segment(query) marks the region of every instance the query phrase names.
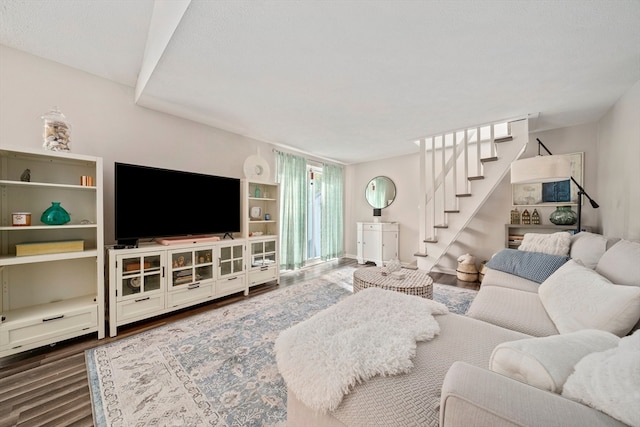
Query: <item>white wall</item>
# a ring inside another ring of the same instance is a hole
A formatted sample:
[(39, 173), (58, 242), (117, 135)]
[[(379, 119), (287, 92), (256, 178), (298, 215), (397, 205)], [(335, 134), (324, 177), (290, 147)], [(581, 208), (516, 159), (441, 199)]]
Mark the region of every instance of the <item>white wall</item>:
[[(114, 243), (113, 186), (113, 163), (117, 161), (239, 178), (243, 177), (243, 163), (246, 158), (260, 149), (260, 153), (271, 165), (272, 179), (274, 174), (274, 157), (271, 145), (173, 116), (143, 108), (134, 104), (134, 89), (46, 60), (0, 45), (0, 144), (34, 148), (42, 147), (43, 124), (39, 117), (57, 105), (72, 124), (71, 152), (102, 157), (104, 161), (105, 244)], [(203, 197), (211, 197), (215, 208), (224, 208), (224, 201), (217, 199), (213, 189), (203, 193)], [(194, 209), (202, 206), (203, 201), (194, 201)], [(50, 201), (43, 201), (44, 212)], [(167, 192), (167, 203), (172, 195)]]
[(597, 200), (601, 207), (601, 229), (604, 235), (616, 236), (632, 240), (640, 240), (640, 81), (638, 81), (607, 113), (599, 122), (597, 151), (598, 161), (598, 188), (599, 194)]

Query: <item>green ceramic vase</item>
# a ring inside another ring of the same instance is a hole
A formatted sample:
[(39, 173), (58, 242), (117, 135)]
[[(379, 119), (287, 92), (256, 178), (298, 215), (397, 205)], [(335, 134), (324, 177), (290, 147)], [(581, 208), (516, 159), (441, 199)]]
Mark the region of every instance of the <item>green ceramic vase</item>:
[(570, 206), (558, 206), (556, 210), (552, 212), (549, 218), (552, 223), (556, 225), (574, 225), (577, 221), (577, 214), (572, 210)]
[(66, 210), (60, 206), (60, 202), (52, 202), (52, 206), (45, 210), (41, 216), (41, 222), (48, 225), (62, 225), (68, 223), (70, 220), (70, 216)]

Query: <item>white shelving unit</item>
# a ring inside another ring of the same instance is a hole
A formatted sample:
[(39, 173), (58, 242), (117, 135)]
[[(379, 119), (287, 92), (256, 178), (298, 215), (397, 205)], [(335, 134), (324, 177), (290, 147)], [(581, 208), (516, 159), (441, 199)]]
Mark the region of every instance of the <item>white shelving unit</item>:
[(249, 247), (249, 258), (248, 279), (249, 287), (273, 281), (279, 282), (278, 234), (279, 230), (279, 184), (243, 180), (244, 201), (243, 210), (243, 236), (248, 239)]
[[(105, 337), (104, 298), (103, 208), (103, 167), (101, 158), (64, 152), (57, 152), (10, 147), (1, 145), (0, 152), (0, 277), (2, 288), (0, 299), (0, 357), (6, 356), (96, 331), (99, 339)], [(83, 251), (16, 256), (16, 244), (27, 243), (58, 242), (67, 240), (83, 240)], [(70, 213), (71, 221), (64, 225), (48, 225), (40, 223), (40, 215), (56, 200)], [(31, 212), (31, 226), (12, 226), (12, 212)], [(94, 177), (95, 186), (81, 186), (81, 175)], [(30, 181), (24, 182), (19, 179), (26, 169), (30, 169)]]

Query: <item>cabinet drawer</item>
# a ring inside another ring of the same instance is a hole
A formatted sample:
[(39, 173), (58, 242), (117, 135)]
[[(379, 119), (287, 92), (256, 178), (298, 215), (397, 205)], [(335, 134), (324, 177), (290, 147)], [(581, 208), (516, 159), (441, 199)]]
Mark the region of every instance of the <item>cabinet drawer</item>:
[(216, 283), (216, 296), (223, 296), (246, 290), (246, 283), (244, 274), (232, 277), (223, 279), (219, 279)]
[(164, 294), (155, 294), (141, 297), (116, 303), (117, 318), (119, 323), (126, 320), (139, 319), (150, 316), (157, 312), (162, 312), (165, 306), (165, 299)]
[(213, 283), (205, 284), (195, 284), (185, 288), (172, 291), (167, 294), (167, 308), (173, 308), (181, 305), (206, 301), (213, 296)]
[(253, 270), (249, 272), (249, 285), (251, 286), (271, 281), (277, 279), (277, 274), (276, 267), (275, 266), (267, 268)]
[(381, 231), (383, 228), (383, 224), (363, 224), (363, 230), (368, 231)]
[(92, 305), (38, 319), (26, 319), (22, 321), (8, 322), (0, 325), (0, 346), (10, 348), (28, 345), (28, 344), (43, 341), (55, 342), (55, 338), (64, 336), (75, 332), (79, 332), (88, 329), (93, 329), (97, 328), (97, 305)]

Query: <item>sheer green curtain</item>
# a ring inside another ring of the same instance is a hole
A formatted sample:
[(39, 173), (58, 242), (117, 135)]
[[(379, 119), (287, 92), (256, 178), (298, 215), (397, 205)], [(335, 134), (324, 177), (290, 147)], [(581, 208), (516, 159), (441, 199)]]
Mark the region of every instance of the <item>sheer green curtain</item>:
[(277, 152), (276, 160), (277, 172), (277, 180), (280, 185), (280, 268), (293, 270), (302, 267), (305, 261), (306, 230), (307, 224), (307, 214), (306, 210), (307, 200), (306, 159), (292, 154)]
[(343, 216), (343, 168), (337, 165), (323, 164), (322, 181), (322, 206), (321, 229), (321, 259), (326, 260), (342, 256), (343, 252), (343, 233), (344, 229)]

